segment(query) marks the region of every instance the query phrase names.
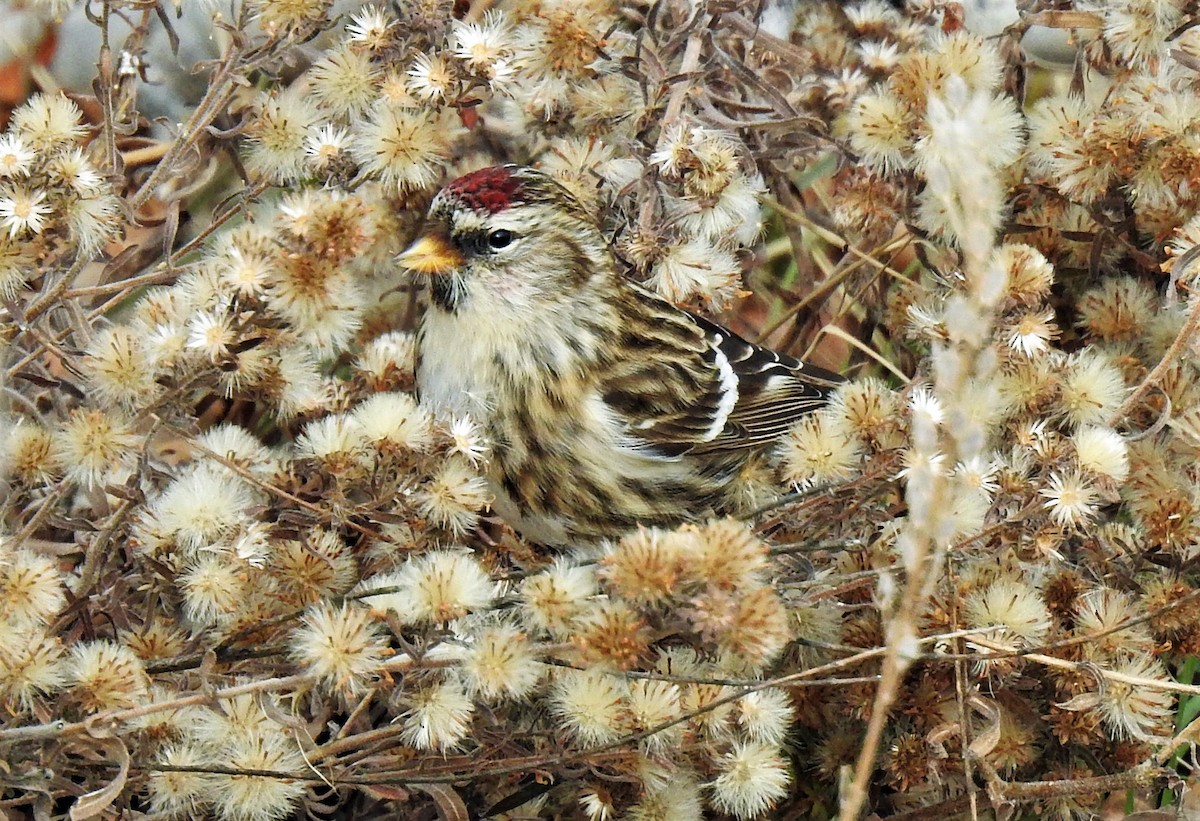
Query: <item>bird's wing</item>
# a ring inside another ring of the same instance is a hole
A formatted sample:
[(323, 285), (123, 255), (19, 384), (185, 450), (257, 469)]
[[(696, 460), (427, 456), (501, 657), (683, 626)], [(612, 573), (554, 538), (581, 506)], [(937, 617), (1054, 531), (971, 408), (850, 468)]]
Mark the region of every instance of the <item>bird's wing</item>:
[(631, 338), (621, 347), (632, 354), (628, 361), (614, 364), (606, 382), (604, 400), (626, 421), (631, 436), (668, 455), (718, 453), (762, 447), (783, 434), (795, 420), (823, 404), (843, 377), (796, 359), (762, 348), (703, 318), (670, 307), (654, 296), (642, 293), (642, 306), (653, 308), (656, 323), (641, 325), (632, 322)]
[(756, 345), (701, 317), (693, 316), (693, 320), (703, 329), (711, 351), (705, 360), (715, 360), (719, 371), (723, 357), (736, 379), (736, 399), (719, 433), (710, 440), (697, 444), (696, 450), (724, 450), (759, 447), (779, 437), (799, 418), (825, 404), (830, 393), (845, 380), (841, 376), (794, 358)]

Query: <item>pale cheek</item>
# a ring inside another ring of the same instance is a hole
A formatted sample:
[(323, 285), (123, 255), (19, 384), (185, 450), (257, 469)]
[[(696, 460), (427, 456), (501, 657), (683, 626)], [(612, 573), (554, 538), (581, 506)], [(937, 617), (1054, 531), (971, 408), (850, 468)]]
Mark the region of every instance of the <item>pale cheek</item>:
[(487, 306), (509, 321), (528, 321), (532, 314), (547, 312), (553, 305), (553, 294), (546, 289), (547, 279), (544, 272), (536, 270), (537, 263), (518, 260), (501, 268), (480, 271), (472, 279), (472, 288), (481, 306)]
[(495, 278), (492, 290), (495, 299), (514, 311), (525, 311), (536, 305), (535, 299), (538, 294), (539, 290), (511, 275), (501, 275)]

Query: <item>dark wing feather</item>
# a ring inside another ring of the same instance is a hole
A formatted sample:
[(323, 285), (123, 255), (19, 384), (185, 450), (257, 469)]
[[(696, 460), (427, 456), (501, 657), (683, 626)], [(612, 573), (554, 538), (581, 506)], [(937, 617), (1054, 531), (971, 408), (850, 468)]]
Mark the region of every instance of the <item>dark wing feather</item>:
[(845, 379), (834, 373), (746, 341), (732, 332), (698, 316), (691, 317), (703, 329), (710, 345), (724, 355), (737, 378), (738, 398), (721, 432), (710, 441), (696, 444), (696, 451), (718, 451), (761, 447), (778, 438), (799, 418), (825, 404), (829, 395)]
[(614, 365), (606, 380), (605, 401), (628, 422), (630, 434), (665, 455), (730, 453), (765, 446), (784, 433), (795, 420), (825, 403), (830, 392), (844, 380), (840, 376), (749, 342), (708, 320), (676, 309), (640, 288), (630, 295), (636, 300), (629, 308), (631, 336), (623, 347), (645, 355)]

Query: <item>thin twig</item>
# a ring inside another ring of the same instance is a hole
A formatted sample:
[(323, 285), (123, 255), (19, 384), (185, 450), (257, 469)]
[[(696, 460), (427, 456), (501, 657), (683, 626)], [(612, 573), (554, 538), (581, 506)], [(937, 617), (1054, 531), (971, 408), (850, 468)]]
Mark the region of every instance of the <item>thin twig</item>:
[(1197, 331), (1200, 327), (1200, 297), (1196, 297), (1184, 324), (1169, 347), (1155, 367), (1109, 418), (1109, 426), (1115, 426), (1128, 415), (1151, 387), (1157, 386), (1184, 351), (1190, 344), (1194, 344)]

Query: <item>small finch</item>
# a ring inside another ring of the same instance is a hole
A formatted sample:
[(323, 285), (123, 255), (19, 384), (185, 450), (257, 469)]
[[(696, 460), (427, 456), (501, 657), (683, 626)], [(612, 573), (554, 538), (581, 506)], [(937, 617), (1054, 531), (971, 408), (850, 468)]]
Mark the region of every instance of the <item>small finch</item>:
[(626, 278), (596, 224), (572, 195), (539, 170), (509, 165), (478, 170), (449, 183), (433, 200), (425, 233), (400, 258), (401, 265), (431, 278), (431, 302), (418, 334), (417, 387), (423, 404), (450, 414), (468, 413), (482, 424), (494, 447), (488, 470), (495, 510), (527, 539), (551, 546), (617, 536), (639, 525), (666, 526), (730, 510), (737, 476), (799, 417), (821, 405), (842, 377), (755, 345), (704, 318), (679, 309)]

